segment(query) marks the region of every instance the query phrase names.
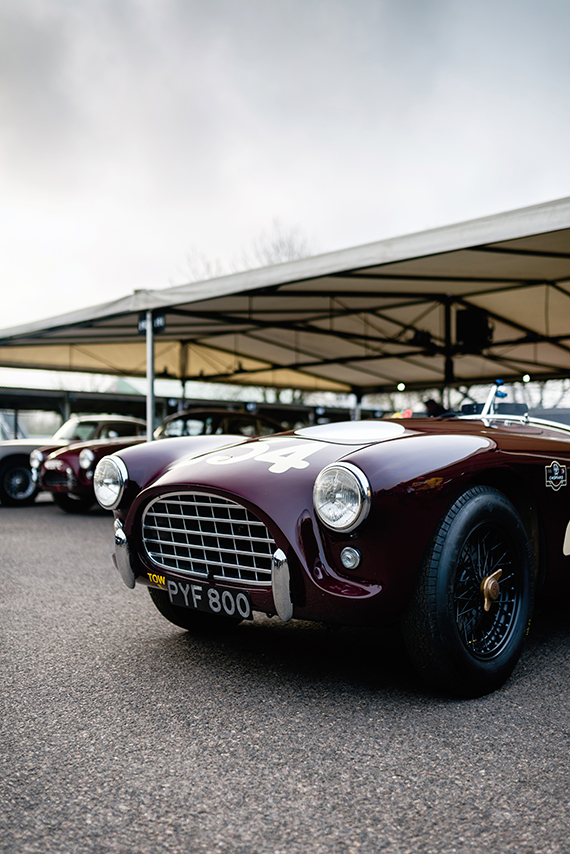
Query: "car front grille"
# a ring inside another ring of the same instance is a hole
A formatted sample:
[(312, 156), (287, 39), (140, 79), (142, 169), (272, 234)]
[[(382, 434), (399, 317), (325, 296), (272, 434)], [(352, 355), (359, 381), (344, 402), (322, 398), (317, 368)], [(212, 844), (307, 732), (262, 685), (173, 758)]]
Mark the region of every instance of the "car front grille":
[(143, 542), (147, 553), (152, 562), (163, 569), (173, 569), (194, 576), (219, 581), (228, 581), (254, 586), (269, 586), (271, 582), (271, 558), (277, 547), (265, 525), (243, 506), (219, 496), (199, 493), (180, 493), (158, 497), (146, 509), (143, 516)]
[(65, 472), (53, 470), (51, 471), (48, 470), (44, 472), (42, 479), (45, 486), (66, 486), (70, 484), (70, 479)]

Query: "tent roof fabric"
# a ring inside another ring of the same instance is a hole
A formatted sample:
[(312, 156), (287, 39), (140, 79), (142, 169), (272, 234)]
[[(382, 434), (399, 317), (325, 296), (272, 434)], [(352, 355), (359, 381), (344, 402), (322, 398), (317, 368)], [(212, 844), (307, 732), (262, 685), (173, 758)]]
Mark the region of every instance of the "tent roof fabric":
[(350, 391), (360, 394), (393, 390), (400, 382), (417, 389), (488, 382), (498, 377), (511, 382), (529, 373), (533, 380), (570, 377), (570, 197), (532, 207), (265, 268), (161, 290), (141, 291), (120, 299), (43, 321), (0, 331), (0, 365), (145, 376), (146, 368), (145, 342), (138, 332), (138, 316), (149, 309), (165, 315), (165, 330), (155, 338), (156, 376), (315, 390)]

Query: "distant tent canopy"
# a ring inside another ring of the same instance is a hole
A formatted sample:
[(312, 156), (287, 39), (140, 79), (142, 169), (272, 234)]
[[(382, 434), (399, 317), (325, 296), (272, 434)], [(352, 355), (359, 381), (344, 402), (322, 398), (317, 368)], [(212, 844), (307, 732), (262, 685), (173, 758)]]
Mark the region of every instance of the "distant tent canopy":
[(363, 394), (392, 391), (402, 382), (410, 389), (471, 385), (500, 378), (513, 382), (528, 374), (534, 380), (570, 377), (570, 198), (337, 252), (192, 284), (154, 291), (138, 291), (125, 298), (37, 323), (0, 331), (0, 365), (142, 376), (146, 375), (148, 351), (138, 328), (140, 316), (155, 318), (154, 357), (156, 375), (181, 379)]

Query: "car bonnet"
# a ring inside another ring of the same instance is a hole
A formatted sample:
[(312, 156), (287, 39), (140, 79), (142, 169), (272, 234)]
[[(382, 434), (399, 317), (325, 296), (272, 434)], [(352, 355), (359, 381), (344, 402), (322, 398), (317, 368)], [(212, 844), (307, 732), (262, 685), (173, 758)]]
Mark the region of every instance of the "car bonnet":
[(295, 433), (280, 434), (231, 445), (198, 456), (181, 458), (151, 485), (152, 492), (188, 484), (231, 491), (237, 494), (250, 495), (255, 492), (279, 489), (287, 483), (288, 490), (293, 483), (298, 484), (310, 481), (311, 485), (319, 471), (325, 466), (369, 445), (376, 444), (400, 437), (406, 432), (403, 425), (393, 422), (345, 422), (298, 429)]

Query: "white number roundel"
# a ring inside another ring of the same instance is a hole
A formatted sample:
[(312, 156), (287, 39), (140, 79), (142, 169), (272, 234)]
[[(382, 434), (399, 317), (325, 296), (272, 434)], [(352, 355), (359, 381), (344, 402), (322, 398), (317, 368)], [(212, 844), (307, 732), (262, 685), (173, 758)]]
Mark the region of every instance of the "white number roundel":
[(326, 443), (315, 441), (304, 442), (287, 438), (275, 438), (245, 446), (214, 452), (204, 457), (197, 458), (188, 462), (205, 462), (211, 465), (233, 465), (252, 460), (259, 462), (270, 463), (269, 472), (280, 474), (293, 469), (303, 470), (309, 466), (308, 458), (323, 448), (328, 447)]

